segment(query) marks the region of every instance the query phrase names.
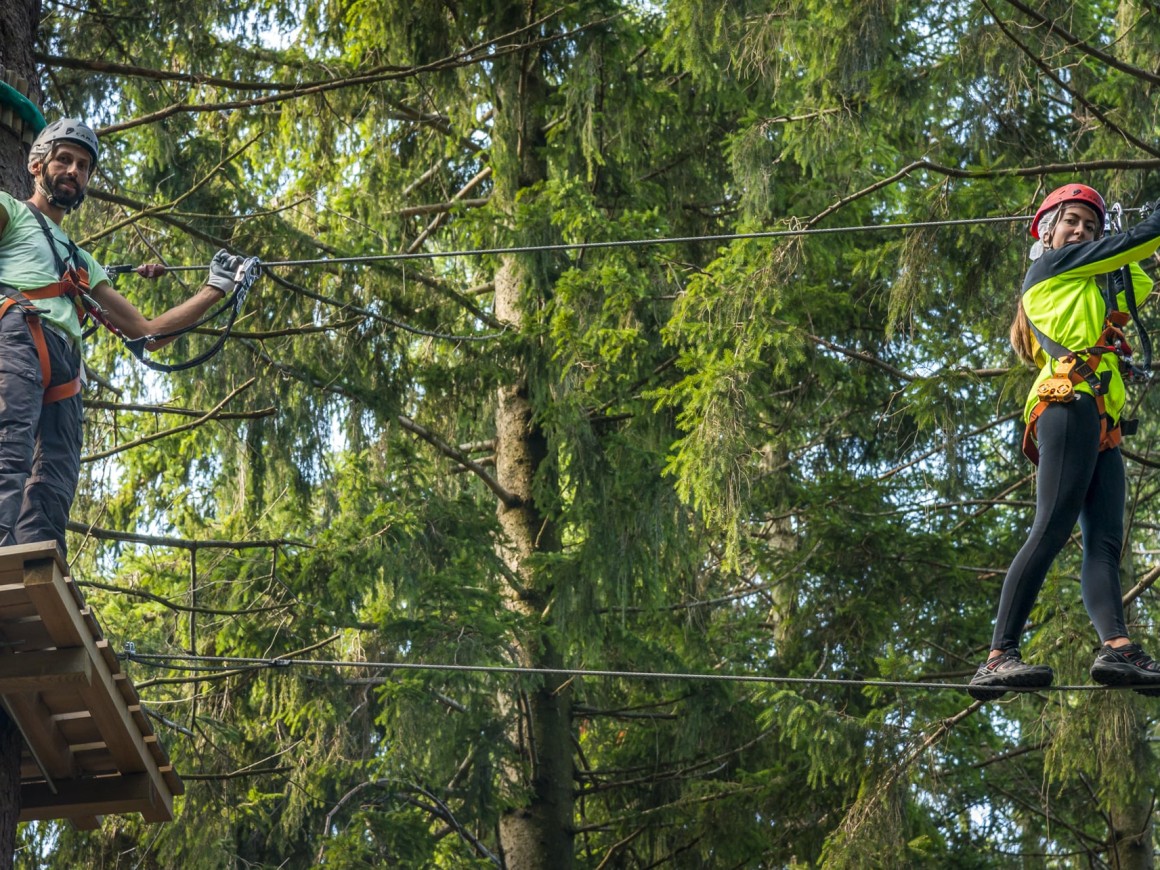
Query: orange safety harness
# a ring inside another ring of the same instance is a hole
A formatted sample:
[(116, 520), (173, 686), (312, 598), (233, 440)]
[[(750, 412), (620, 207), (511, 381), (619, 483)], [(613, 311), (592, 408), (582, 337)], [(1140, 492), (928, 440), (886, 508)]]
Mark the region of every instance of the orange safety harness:
[(1122, 367), (1129, 367), (1132, 351), (1122, 329), (1129, 321), (1129, 313), (1112, 310), (1107, 313), (1103, 330), (1097, 344), (1080, 351), (1071, 351), (1043, 334), (1034, 324), (1030, 324), (1033, 333), (1040, 344), (1057, 362), (1052, 376), (1042, 382), (1037, 389), (1038, 402), (1032, 409), (1024, 432), (1022, 450), (1032, 463), (1038, 465), (1039, 453), (1036, 434), (1038, 418), (1052, 404), (1073, 402), (1076, 398), (1075, 385), (1085, 381), (1091, 389), (1096, 402), (1100, 423), (1099, 451), (1115, 448), (1121, 443), (1123, 436), (1134, 434), (1138, 426), (1138, 420), (1111, 421), (1106, 413), (1105, 398), (1112, 372), (1105, 372), (1102, 377), (1096, 374), (1104, 354), (1111, 353), (1118, 356)]
[[(1090, 386), (1096, 402), (1101, 425), (1099, 446), (1100, 452), (1119, 446), (1123, 437), (1134, 435), (1138, 428), (1137, 418), (1110, 422), (1106, 411), (1104, 395), (1107, 391), (1112, 372), (1105, 372), (1102, 377), (1096, 375), (1103, 353), (1117, 354), (1121, 375), (1126, 382), (1139, 383), (1149, 380), (1152, 355), (1151, 340), (1138, 312), (1130, 268), (1125, 266), (1107, 276), (1106, 284), (1100, 288), (1106, 307), (1104, 327), (1096, 345), (1077, 352), (1068, 349), (1044, 334), (1028, 319), (1030, 327), (1041, 347), (1057, 361), (1052, 376), (1041, 383), (1037, 390), (1038, 401), (1030, 413), (1023, 439), (1022, 452), (1037, 466), (1039, 461), (1036, 433), (1038, 417), (1053, 403), (1068, 403), (1076, 399), (1074, 386), (1082, 381)], [(1142, 365), (1133, 364), (1131, 348), (1122, 329), (1131, 321), (1137, 325), (1143, 354)], [(1108, 229), (1115, 233), (1122, 232), (1122, 207), (1116, 202), (1108, 212)], [(1118, 311), (1117, 295), (1123, 291), (1127, 312)]]
[(51, 367), (44, 331), (40, 316), (45, 311), (34, 305), (34, 301), (62, 297), (68, 297), (76, 307), (78, 319), (82, 324), (91, 316), (103, 324), (108, 325), (100, 314), (100, 309), (89, 295), (89, 276), (86, 269), (79, 265), (79, 250), (73, 242), (68, 241), (68, 261), (62, 258), (57, 248), (57, 241), (49, 229), (46, 217), (31, 203), (25, 203), (38, 222), (47, 239), (56, 261), (59, 280), (43, 287), (21, 290), (1, 285), (0, 318), (7, 314), (11, 307), (18, 306), (25, 317), (38, 355), (44, 388), (43, 404), (51, 404), (77, 395), (81, 389), (80, 375), (65, 383), (50, 387)]

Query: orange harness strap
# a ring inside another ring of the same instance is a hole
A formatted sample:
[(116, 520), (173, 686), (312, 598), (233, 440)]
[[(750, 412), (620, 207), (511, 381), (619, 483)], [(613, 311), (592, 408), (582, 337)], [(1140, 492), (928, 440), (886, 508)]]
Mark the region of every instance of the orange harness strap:
[[(1102, 353), (1093, 350), (1085, 360), (1080, 360), (1073, 354), (1060, 361), (1051, 377), (1042, 382), (1037, 391), (1039, 401), (1032, 409), (1023, 435), (1022, 452), (1034, 465), (1038, 465), (1040, 459), (1036, 435), (1038, 419), (1051, 404), (1067, 404), (1077, 399), (1073, 385), (1086, 381), (1090, 383), (1099, 364)], [(1103, 390), (1092, 387), (1100, 421), (1100, 433), (1099, 448), (1100, 452), (1118, 447), (1122, 440), (1123, 432), (1119, 423), (1110, 423), (1107, 415)], [(1111, 333), (1119, 333), (1122, 341), (1122, 333), (1113, 325), (1109, 325), (1100, 339), (1112, 338)]]
[[(1041, 399), (1032, 409), (1023, 437), (1022, 452), (1035, 465), (1039, 465), (1039, 453), (1036, 434), (1038, 418), (1053, 402)], [(1123, 434), (1119, 423), (1109, 424), (1105, 408), (1104, 397), (1100, 395), (1095, 397), (1100, 420), (1100, 435), (1099, 448), (1100, 452), (1118, 447), (1122, 440)]]
[[(59, 385), (48, 387), (51, 380), (51, 366), (43, 327), (35, 310), (29, 310), (22, 305), (23, 310), (38, 356), (44, 388), (43, 404), (48, 405), (75, 396), (81, 392), (81, 381), (79, 376)], [(16, 298), (8, 297), (0, 301), (0, 319), (4, 316), (12, 306), (21, 304)], [(63, 295), (59, 293), (53, 294), (33, 295), (40, 294), (39, 289), (23, 293), (27, 298), (50, 298), (50, 295), (56, 296)]]

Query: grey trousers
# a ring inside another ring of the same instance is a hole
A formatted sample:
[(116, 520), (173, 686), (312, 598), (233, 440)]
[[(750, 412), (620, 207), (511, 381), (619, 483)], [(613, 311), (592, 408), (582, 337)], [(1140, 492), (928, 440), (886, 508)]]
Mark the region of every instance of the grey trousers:
[[(37, 352), (23, 312), (13, 306), (0, 320), (0, 545), (54, 540), (66, 554), (65, 527), (78, 484), (82, 438), (82, 403), (80, 394), (45, 406), (43, 402), (44, 386)], [(50, 387), (66, 382), (79, 375), (80, 356), (71, 343), (46, 328), (44, 332), (51, 365)]]

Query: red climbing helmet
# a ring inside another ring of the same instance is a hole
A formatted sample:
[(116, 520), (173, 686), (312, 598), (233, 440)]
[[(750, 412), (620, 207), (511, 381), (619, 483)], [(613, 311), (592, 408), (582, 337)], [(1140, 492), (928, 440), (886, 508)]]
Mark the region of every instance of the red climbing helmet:
[(1039, 224), (1042, 217), (1046, 212), (1056, 207), (1069, 202), (1077, 202), (1089, 206), (1097, 213), (1100, 230), (1102, 230), (1106, 214), (1106, 205), (1101, 195), (1093, 188), (1083, 184), (1073, 183), (1058, 188), (1050, 193), (1043, 201), (1031, 222), (1030, 233), (1034, 238), (1039, 238)]

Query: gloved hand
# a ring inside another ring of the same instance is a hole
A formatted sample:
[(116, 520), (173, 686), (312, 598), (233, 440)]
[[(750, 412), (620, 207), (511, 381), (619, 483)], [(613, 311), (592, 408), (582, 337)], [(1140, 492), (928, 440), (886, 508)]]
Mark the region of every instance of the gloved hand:
[(209, 266), (209, 275), (204, 283), (219, 290), (226, 296), (233, 291), (235, 284), (235, 278), (239, 267), (243, 261), (242, 256), (232, 255), (222, 248), (216, 252)]
[(1160, 209), (1160, 200), (1148, 202), (1143, 203), (1140, 208), (1140, 217), (1143, 219)]

